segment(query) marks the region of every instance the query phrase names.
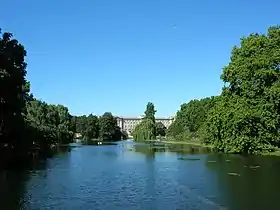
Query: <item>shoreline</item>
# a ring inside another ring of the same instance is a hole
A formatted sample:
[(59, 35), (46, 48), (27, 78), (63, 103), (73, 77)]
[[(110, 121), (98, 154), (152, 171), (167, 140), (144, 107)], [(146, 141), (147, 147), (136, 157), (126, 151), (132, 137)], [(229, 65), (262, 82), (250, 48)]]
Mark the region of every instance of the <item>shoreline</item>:
[[(194, 140), (185, 141), (169, 140), (160, 140), (156, 142), (160, 142), (168, 144), (181, 144), (197, 146), (205, 148), (208, 148), (213, 149), (213, 146), (209, 145), (202, 144), (200, 141)], [(256, 156), (280, 156), (280, 148), (275, 151), (273, 152), (263, 152), (259, 154), (253, 155)], [(224, 154), (226, 154), (225, 152)]]

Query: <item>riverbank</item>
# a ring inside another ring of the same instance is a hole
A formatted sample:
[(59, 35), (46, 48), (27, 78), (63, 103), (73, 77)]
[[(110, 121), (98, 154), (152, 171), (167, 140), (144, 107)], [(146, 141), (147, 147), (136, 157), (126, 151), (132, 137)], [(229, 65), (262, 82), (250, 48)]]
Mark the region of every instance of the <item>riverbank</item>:
[(260, 155), (267, 156), (280, 156), (280, 149), (277, 150), (273, 152), (269, 152), (263, 153)]
[(197, 146), (211, 148), (213, 147), (209, 145), (205, 145), (203, 144), (199, 141), (196, 140), (194, 141), (189, 140), (191, 141), (176, 141), (172, 140), (174, 141), (170, 140), (161, 140), (160, 142), (168, 144), (185, 144)]
[[(202, 143), (198, 140), (179, 141), (175, 140), (160, 140), (158, 141), (163, 143), (170, 144), (183, 144), (197, 146), (205, 148), (209, 148), (213, 149), (213, 146), (209, 145), (206, 145)], [(265, 152), (258, 155), (267, 156), (280, 156), (280, 148), (275, 151), (273, 152)]]

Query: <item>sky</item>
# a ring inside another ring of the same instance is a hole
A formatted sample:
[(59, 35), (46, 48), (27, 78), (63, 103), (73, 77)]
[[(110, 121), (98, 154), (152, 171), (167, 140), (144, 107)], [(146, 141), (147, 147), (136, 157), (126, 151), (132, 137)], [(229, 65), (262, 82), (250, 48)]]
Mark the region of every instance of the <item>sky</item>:
[(142, 115), (145, 110), (147, 102), (153, 102), (157, 110), (156, 117), (162, 117), (172, 116), (180, 109), (180, 105), (191, 100), (220, 94), (223, 83), (220, 78), (223, 67), (229, 63), (232, 46), (240, 44), (240, 38), (254, 32), (265, 34), (269, 26), (280, 24), (280, 0), (197, 0), (193, 1), (187, 0), (58, 0), (8, 0), (1, 3), (0, 26), (3, 32), (11, 32), (25, 47), (27, 51), (27, 78), (31, 83), (31, 91), (36, 98), (54, 104), (62, 104), (68, 107), (71, 114), (76, 115), (91, 114), (100, 115), (108, 111), (119, 116), (129, 117)]

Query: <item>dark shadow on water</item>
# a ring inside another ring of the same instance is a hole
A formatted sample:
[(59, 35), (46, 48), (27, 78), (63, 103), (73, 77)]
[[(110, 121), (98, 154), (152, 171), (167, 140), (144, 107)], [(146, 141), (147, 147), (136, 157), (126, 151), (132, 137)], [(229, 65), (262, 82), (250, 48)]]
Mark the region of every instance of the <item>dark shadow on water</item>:
[(53, 150), (49, 153), (39, 157), (37, 155), (36, 157), (31, 155), (27, 157), (17, 161), (17, 163), (10, 167), (0, 168), (0, 209), (6, 210), (10, 210), (25, 209), (25, 200), (24, 200), (26, 192), (26, 185), (34, 171), (46, 170), (48, 158), (54, 157), (71, 151), (71, 147), (68, 145), (64, 145)]
[(45, 170), (46, 168), (46, 161), (44, 160), (37, 160), (31, 161), (24, 163), (23, 162), (21, 168), (18, 169), (0, 170), (0, 209), (6, 210), (11, 209), (24, 209), (25, 200), (24, 199), (26, 191), (26, 185), (28, 181), (29, 180), (33, 170)]
[(205, 162), (206, 167), (216, 175), (217, 179), (217, 186), (219, 190), (221, 198), (230, 209), (238, 209), (242, 210), (251, 209), (280, 209), (280, 204), (278, 201), (280, 185), (279, 175), (280, 173), (280, 157), (260, 156), (245, 156), (237, 155), (215, 154), (209, 154)]
[(24, 202), (23, 198), (25, 193), (25, 187), (26, 183), (29, 178), (28, 172), (26, 171), (21, 171), (9, 170), (7, 171), (1, 171), (0, 174), (0, 209), (21, 209), (22, 206)]

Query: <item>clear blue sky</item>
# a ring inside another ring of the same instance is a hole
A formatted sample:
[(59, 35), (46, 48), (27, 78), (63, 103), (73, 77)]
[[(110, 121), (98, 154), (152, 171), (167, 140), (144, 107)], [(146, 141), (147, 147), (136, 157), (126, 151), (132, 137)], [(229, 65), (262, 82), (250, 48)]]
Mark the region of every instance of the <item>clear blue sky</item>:
[(229, 62), (230, 53), (233, 45), (239, 44), (239, 39), (253, 32), (266, 32), (267, 28), (272, 25), (280, 24), (280, 17), (279, 12), (280, 0), (211, 0), (111, 0), (27, 0), (10, 0), (1, 2), (0, 25), (3, 31), (12, 32), (17, 39), (25, 46), (27, 51), (28, 73), (27, 77), (31, 82), (31, 90), (36, 97), (50, 103), (66, 105), (72, 114), (78, 115), (93, 113), (98, 115), (110, 110), (114, 115), (131, 116), (137, 116), (143, 113), (148, 100), (153, 102), (158, 110), (157, 116), (167, 116), (172, 115), (179, 109), (181, 104), (190, 100), (219, 94), (223, 84), (220, 80), (220, 76), (223, 66)]

